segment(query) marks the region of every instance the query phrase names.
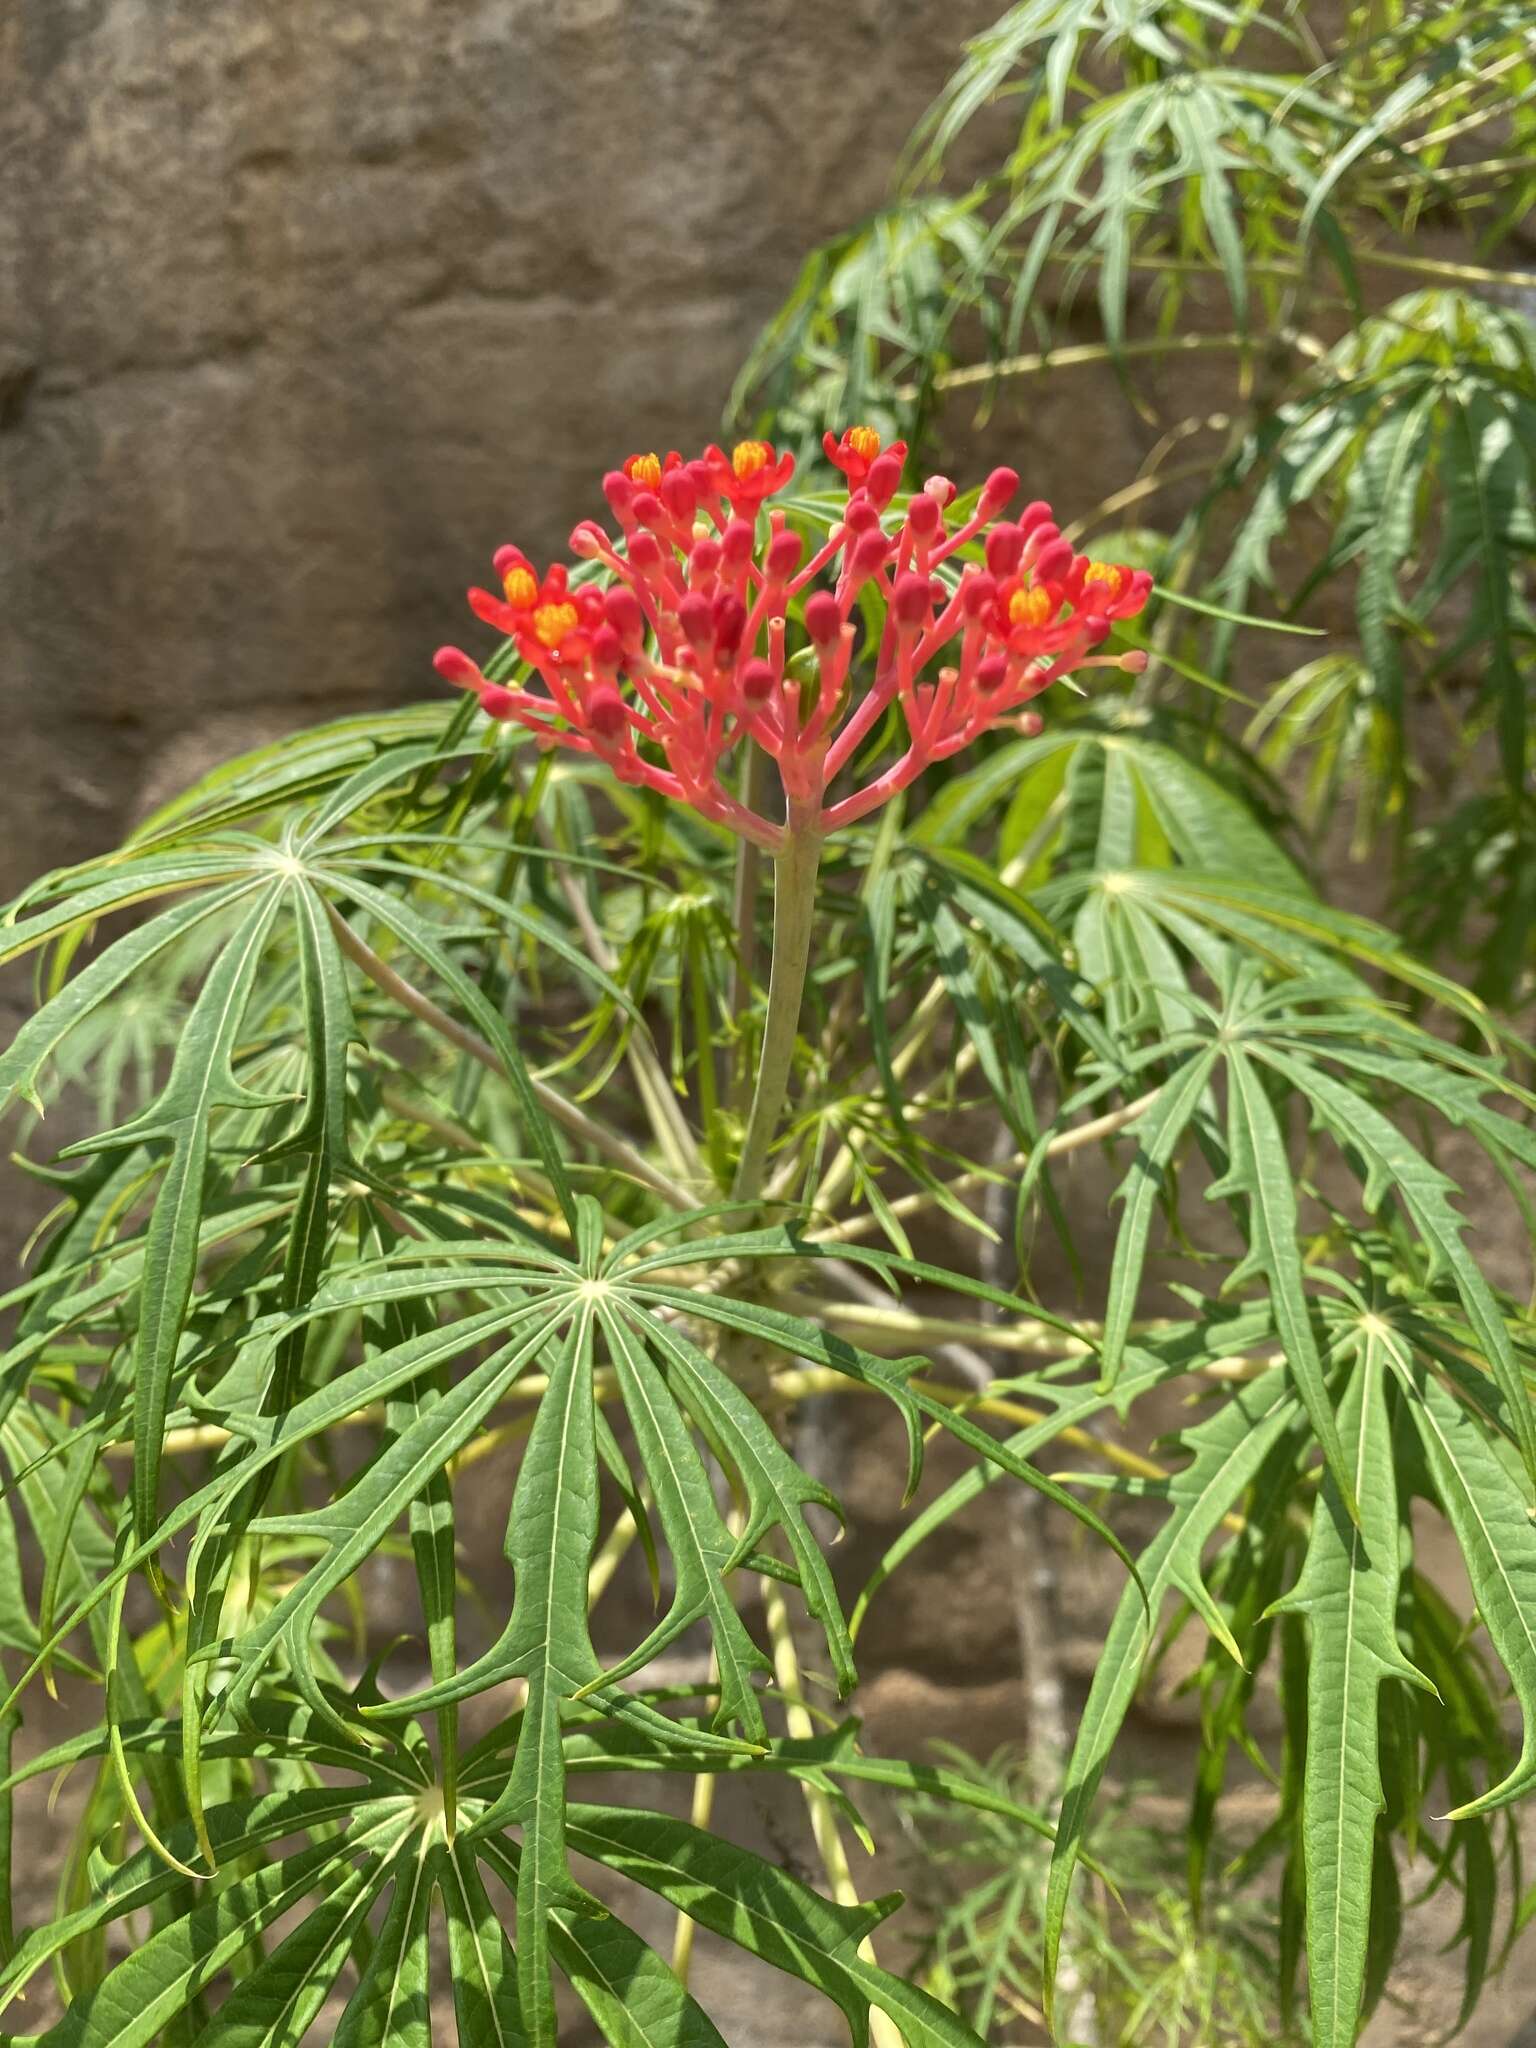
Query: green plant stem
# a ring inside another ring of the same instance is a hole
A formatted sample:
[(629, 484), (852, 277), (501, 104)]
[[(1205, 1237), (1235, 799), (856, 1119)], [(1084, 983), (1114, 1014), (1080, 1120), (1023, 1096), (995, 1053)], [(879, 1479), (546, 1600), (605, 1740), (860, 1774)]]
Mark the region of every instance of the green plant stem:
[[(503, 1064), (492, 1047), (413, 986), (377, 955), (334, 908), (328, 905), (332, 924), (343, 951), (383, 992), (457, 1048), (501, 1077), (504, 1073)], [(667, 1200), (671, 1206), (687, 1212), (697, 1206), (692, 1193), (650, 1163), (630, 1142), (600, 1123), (534, 1076), (529, 1083), (540, 1106), (551, 1119)]]
[(788, 1092), (808, 964), (815, 911), (815, 890), (822, 841), (813, 814), (792, 810), (784, 847), (775, 857), (773, 949), (766, 1020), (751, 1111), (732, 1193), (737, 1201), (754, 1202), (762, 1191), (770, 1148)]
[[(766, 1628), (777, 1686), (784, 1703), (786, 1729), (793, 1740), (813, 1739), (817, 1727), (804, 1699), (800, 1666), (793, 1640), (790, 1617), (780, 1584), (767, 1576), (761, 1580)], [(834, 1902), (855, 1907), (859, 1900), (831, 1798), (821, 1786), (804, 1779), (802, 1789), (815, 1842)], [(870, 2013), (871, 2048), (903, 2048), (903, 2036), (886, 2014), (874, 2007)], [(858, 1952), (871, 1963), (876, 1960), (872, 1942), (866, 1938)]]

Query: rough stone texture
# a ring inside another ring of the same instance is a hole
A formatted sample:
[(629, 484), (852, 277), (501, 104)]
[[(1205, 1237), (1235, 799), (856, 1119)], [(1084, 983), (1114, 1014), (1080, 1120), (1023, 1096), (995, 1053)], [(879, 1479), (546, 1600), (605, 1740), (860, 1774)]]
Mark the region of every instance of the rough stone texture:
[(900, 142), (990, 1), (849, 0), (833, 10), (782, 0), (403, 0), (373, 9), (321, 0), (14, 0), (0, 15), (0, 515), (0, 705), (12, 748), (0, 845), (0, 895), (46, 866), (107, 845), (138, 809), (162, 749), (216, 716), (216, 729), (180, 749), (183, 769), (332, 711), (406, 699), (422, 689), (431, 647), (459, 627), (458, 593), (501, 539), (552, 549), (592, 503), (593, 474), (635, 445), (697, 442), (715, 432), (733, 372), (809, 245), (878, 201)]

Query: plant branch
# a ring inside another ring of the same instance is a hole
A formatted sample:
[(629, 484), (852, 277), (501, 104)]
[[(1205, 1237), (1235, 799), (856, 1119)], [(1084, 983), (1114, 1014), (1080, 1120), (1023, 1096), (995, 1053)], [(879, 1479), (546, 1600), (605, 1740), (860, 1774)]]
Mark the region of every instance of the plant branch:
[[(1155, 1100), (1158, 1092), (1154, 1089), (1119, 1108), (1060, 1133), (1045, 1144), (1046, 1159), (1055, 1159), (1114, 1135), (1141, 1116)], [(891, 1216), (906, 1217), (937, 1203), (943, 1195), (958, 1196), (995, 1184), (995, 1170), (981, 1167), (951, 1179), (939, 1190), (922, 1189), (893, 1200), (888, 1206)], [(844, 1242), (871, 1232), (879, 1220), (869, 1211), (807, 1234), (817, 1243)], [(1018, 1171), (1028, 1164), (1032, 1155), (1021, 1151), (1012, 1157), (1006, 1170)], [(818, 1207), (830, 1206), (826, 1188), (833, 1177), (830, 1171), (815, 1199)]]
[[(765, 1577), (761, 1580), (767, 1633), (778, 1689), (783, 1699), (787, 1732), (793, 1740), (809, 1740), (816, 1734), (815, 1722), (804, 1700), (801, 1672), (783, 1591), (776, 1580)], [(858, 1906), (859, 1900), (831, 1798), (820, 1785), (802, 1779), (802, 1790), (816, 1844), (834, 1901), (843, 1906)], [(870, 2009), (870, 2038), (874, 2048), (903, 2048), (903, 2037), (890, 2018), (877, 2008)], [(876, 1960), (872, 1942), (867, 1937), (858, 1951), (870, 1963)]]
[[(446, 1012), (386, 963), (332, 906), (326, 906), (343, 952), (384, 992), (439, 1035), (497, 1075), (504, 1077), (503, 1064), (493, 1047)], [(565, 1130), (660, 1195), (673, 1207), (687, 1212), (697, 1206), (694, 1194), (650, 1163), (630, 1142), (604, 1125), (534, 1076), (529, 1082), (541, 1109)]]
[[(634, 1076), (640, 1099), (657, 1141), (668, 1158), (671, 1170), (705, 1184), (710, 1177), (696, 1140), (652, 1045), (632, 1032), (625, 1043), (625, 1056)], [(562, 858), (552, 825), (539, 809), (531, 813), (535, 833), (551, 857), (551, 865), (588, 955), (602, 972), (613, 975), (618, 960), (596, 920), (579, 881)], [(521, 794), (524, 787), (514, 761), (514, 774)]]

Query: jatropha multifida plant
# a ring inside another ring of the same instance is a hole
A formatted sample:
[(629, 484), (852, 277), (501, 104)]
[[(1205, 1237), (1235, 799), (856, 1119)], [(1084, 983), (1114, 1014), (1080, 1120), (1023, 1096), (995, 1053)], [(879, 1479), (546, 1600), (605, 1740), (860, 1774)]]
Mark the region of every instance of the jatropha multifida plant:
[[(436, 659), (463, 698), (325, 727), (225, 768), (148, 821), (116, 855), (42, 879), (9, 912), (4, 952), (38, 952), (40, 1005), (0, 1060), (0, 1090), (39, 1109), (131, 1027), (143, 1095), (125, 1119), (36, 1166), (56, 1204), (9, 1303), (0, 1440), (15, 1538), (0, 1549), (12, 1751), (3, 1838), (27, 1841), (39, 1782), (74, 1767), (73, 1837), (50, 1913), (23, 1855), (0, 1981), (13, 2038), (116, 2048), (605, 2041), (709, 2048), (746, 1958), (792, 1974), (885, 2048), (975, 2042), (960, 1994), (898, 1974), (889, 1895), (862, 1903), (857, 1798), (918, 1791), (1049, 1840), (1041, 1987), (1052, 2014), (1087, 1814), (1159, 1630), (1201, 1630), (1205, 1742), (1190, 1853), (1208, 1862), (1221, 1778), (1275, 1652), (1289, 1709), (1272, 1811), (1237, 1866), (1306, 1938), (1314, 2039), (1346, 2042), (1397, 1941), (1394, 1829), (1475, 1899), (1536, 1756), (1506, 1757), (1492, 1657), (1536, 1708), (1529, 1327), (1475, 1264), (1419, 1123), (1454, 1122), (1514, 1179), (1536, 1159), (1496, 1034), (1476, 1053), (1409, 1020), (1405, 991), (1485, 1028), (1479, 1007), (1363, 920), (1329, 911), (1278, 839), (1244, 762), (1137, 700), (1148, 575), (1079, 551), (1003, 467), (967, 496), (941, 477), (904, 489), (904, 451), (855, 426), (826, 440), (844, 489), (803, 488), (770, 444), (630, 460), (603, 481), (612, 524), (584, 522), (547, 573), (510, 548), (471, 604), (502, 644)], [(863, 1753), (849, 1695), (862, 1616), (902, 1560), (997, 1480), (1092, 1530), (1123, 1579), (1064, 1776), (1036, 1811), (974, 1772)], [(863, 1590), (832, 1569), (829, 1486), (798, 1457), (801, 1404), (831, 1394), (887, 1429), (890, 1507), (925, 1492)], [(817, 1882), (710, 1830), (711, 1788), (724, 1775), (804, 1795)], [(1047, 1233), (1070, 1236), (1076, 1168), (1102, 1151), (1125, 1176), (1112, 1266), (1053, 1284)], [(1410, 1561), (1414, 1499), (1443, 1513), (1461, 1540), (1490, 1657)], [(466, 1488), (505, 1519), (504, 1568), (460, 1541)], [(72, 1698), (100, 1686), (99, 1721), (60, 1737), (39, 1681)], [(1149, 1452), (1138, 1404), (1183, 1391), (1181, 1433)], [(1123, 1497), (1151, 1503), (1154, 1534), (1133, 1561), (1121, 1537)], [(935, 1434), (963, 1461), (943, 1489), (923, 1477)], [(402, 1559), (420, 1612), (399, 1613)]]

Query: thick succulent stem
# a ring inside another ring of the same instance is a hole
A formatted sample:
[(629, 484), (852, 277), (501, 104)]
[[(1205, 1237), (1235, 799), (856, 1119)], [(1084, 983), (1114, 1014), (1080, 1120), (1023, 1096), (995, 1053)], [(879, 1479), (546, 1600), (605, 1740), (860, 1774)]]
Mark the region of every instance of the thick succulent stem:
[(733, 1190), (735, 1199), (754, 1202), (762, 1192), (770, 1149), (787, 1097), (809, 959), (815, 911), (815, 892), (822, 840), (814, 807), (791, 809), (785, 843), (775, 858), (773, 949), (766, 1020), (752, 1105)]

